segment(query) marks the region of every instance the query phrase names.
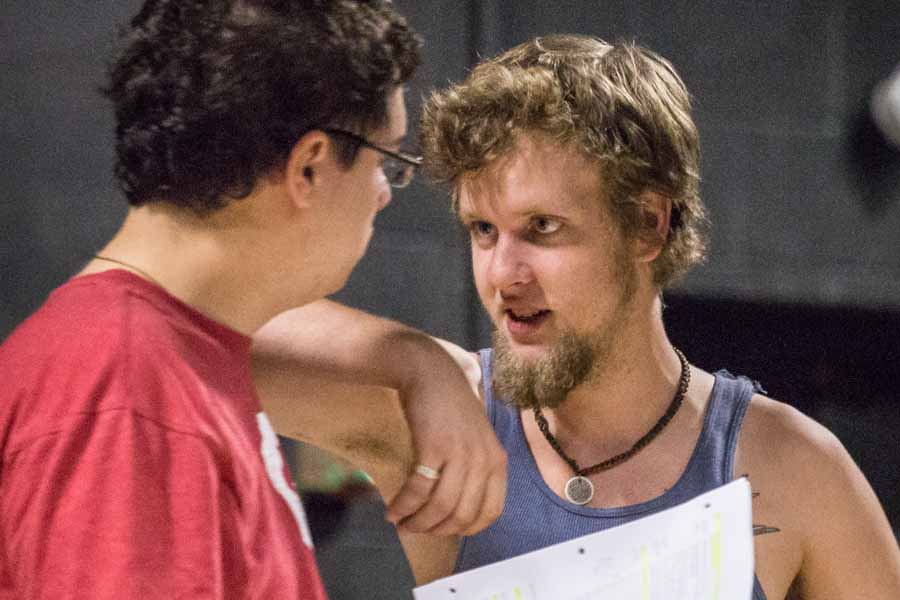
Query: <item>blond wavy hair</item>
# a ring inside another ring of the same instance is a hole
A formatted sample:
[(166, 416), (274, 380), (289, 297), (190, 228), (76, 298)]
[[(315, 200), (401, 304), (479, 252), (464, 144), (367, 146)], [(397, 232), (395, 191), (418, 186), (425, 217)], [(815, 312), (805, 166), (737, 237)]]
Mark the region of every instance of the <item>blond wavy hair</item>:
[(455, 203), (463, 176), (472, 176), (514, 150), (518, 136), (538, 132), (563, 145), (572, 146), (596, 162), (613, 212), (625, 234), (653, 236), (655, 229), (643, 216), (644, 192), (655, 192), (672, 199), (670, 229), (661, 252), (652, 265), (655, 284), (663, 289), (704, 258), (706, 215), (699, 194), (699, 136), (690, 113), (690, 97), (680, 77), (667, 60), (649, 50), (630, 43), (609, 44), (595, 38), (572, 35), (554, 35), (533, 39), (477, 66), (464, 82), (433, 93), (425, 102), (419, 131), (428, 174), (436, 181), (451, 184)]

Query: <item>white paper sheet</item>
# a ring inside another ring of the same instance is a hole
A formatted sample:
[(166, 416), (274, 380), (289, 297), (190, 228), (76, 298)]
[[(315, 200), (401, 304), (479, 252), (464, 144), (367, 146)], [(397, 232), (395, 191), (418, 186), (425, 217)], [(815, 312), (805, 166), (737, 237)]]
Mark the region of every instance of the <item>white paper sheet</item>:
[(754, 566), (750, 486), (746, 479), (739, 479), (676, 507), (612, 529), (585, 536), (507, 560), (445, 578), (415, 589), (414, 598), (418, 600), (751, 600)]

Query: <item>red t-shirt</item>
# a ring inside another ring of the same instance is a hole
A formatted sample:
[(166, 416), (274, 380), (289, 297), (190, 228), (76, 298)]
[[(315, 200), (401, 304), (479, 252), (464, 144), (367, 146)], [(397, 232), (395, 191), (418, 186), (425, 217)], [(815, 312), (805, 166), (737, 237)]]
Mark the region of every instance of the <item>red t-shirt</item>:
[(250, 339), (206, 317), (145, 280), (120, 269), (76, 278), (61, 287), (0, 348), (0, 598), (132, 598), (151, 599), (196, 598), (325, 599), (304, 514), (284, 465), (275, 435), (254, 392), (249, 369)]

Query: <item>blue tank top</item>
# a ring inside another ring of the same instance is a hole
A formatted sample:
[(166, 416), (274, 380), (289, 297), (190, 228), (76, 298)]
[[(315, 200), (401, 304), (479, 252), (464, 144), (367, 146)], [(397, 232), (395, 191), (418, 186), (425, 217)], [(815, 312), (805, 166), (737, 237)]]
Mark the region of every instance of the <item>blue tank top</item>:
[[(460, 572), (493, 563), (578, 537), (617, 526), (680, 504), (732, 480), (734, 455), (742, 420), (754, 392), (759, 390), (758, 384), (744, 377), (735, 377), (724, 371), (716, 373), (713, 389), (706, 411), (702, 430), (686, 469), (672, 488), (654, 499), (634, 505), (612, 508), (593, 508), (574, 505), (561, 498), (548, 487), (538, 469), (524, 435), (519, 411), (501, 400), (494, 400), (491, 381), (492, 350), (480, 350), (486, 410), (500, 441), (508, 454), (508, 478), (505, 505), (501, 516), (494, 524), (475, 535), (462, 538), (454, 572)], [(754, 578), (753, 600), (767, 600), (758, 580)]]

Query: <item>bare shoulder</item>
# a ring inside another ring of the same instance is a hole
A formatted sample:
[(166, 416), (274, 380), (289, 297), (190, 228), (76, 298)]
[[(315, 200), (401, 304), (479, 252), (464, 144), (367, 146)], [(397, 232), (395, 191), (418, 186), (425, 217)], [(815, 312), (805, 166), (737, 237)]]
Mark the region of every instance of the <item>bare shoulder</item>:
[(769, 597), (783, 597), (791, 584), (805, 599), (859, 597), (886, 599), (900, 597), (900, 551), (884, 512), (870, 485), (839, 439), (825, 427), (788, 404), (757, 394), (751, 400), (740, 434), (735, 465), (736, 475), (748, 474), (754, 492), (760, 494), (753, 501), (753, 522), (779, 530), (776, 534), (756, 538), (757, 573)]
[(741, 431), (739, 450), (744, 459), (753, 461), (755, 466), (764, 467), (768, 465), (775, 466), (776, 460), (780, 471), (798, 469), (803, 473), (790, 473), (791, 478), (804, 474), (814, 476), (813, 467), (834, 468), (841, 462), (846, 453), (840, 441), (825, 427), (792, 406), (760, 394), (755, 394), (748, 408)]
[(825, 427), (792, 406), (757, 393), (752, 399), (743, 423), (739, 440), (736, 468), (742, 474), (749, 474), (754, 491), (779, 498), (783, 516), (804, 532), (803, 541), (809, 542), (808, 534), (818, 530), (819, 520), (840, 507), (836, 497), (847, 497), (849, 488), (856, 490), (869, 487), (865, 479), (839, 439)]

